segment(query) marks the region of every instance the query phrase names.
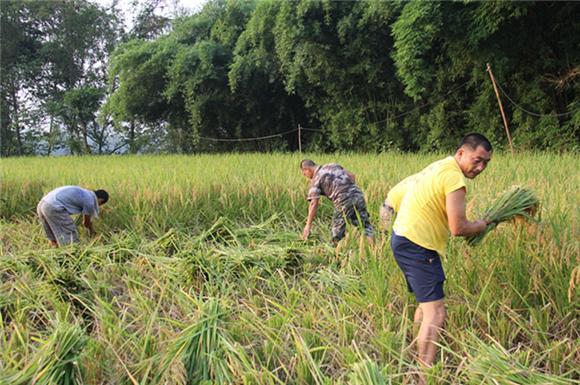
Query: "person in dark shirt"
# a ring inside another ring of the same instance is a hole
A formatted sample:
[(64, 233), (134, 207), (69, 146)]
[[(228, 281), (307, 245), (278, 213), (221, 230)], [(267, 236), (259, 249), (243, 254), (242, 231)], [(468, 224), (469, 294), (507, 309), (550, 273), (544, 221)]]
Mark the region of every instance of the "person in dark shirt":
[(344, 237), (346, 228), (346, 221), (356, 226), (361, 226), (368, 239), (374, 243), (374, 230), (370, 222), (365, 200), (362, 192), (355, 183), (355, 176), (338, 164), (332, 163), (319, 166), (311, 160), (305, 159), (299, 164), (303, 175), (311, 180), (307, 198), (310, 202), (307, 220), (303, 233), (303, 239), (306, 240), (309, 236), (313, 220), (315, 216), (321, 195), (326, 196), (332, 201), (335, 208), (332, 223), (332, 240), (335, 245)]

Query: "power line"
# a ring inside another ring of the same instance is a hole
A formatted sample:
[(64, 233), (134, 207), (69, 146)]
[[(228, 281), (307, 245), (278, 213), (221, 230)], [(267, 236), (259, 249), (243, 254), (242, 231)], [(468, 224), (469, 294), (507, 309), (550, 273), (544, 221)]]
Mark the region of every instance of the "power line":
[(294, 129), (280, 133), (266, 136), (249, 138), (216, 138), (206, 137), (200, 136), (199, 139), (212, 141), (219, 142), (236, 142), (253, 141), (273, 138), (277, 137), (281, 137), (288, 134), (298, 131), (297, 127)]
[(557, 114), (542, 114), (530, 111), (526, 109), (514, 101), (505, 91), (501, 86), (500, 84), (496, 82), (497, 85), (499, 89), (502, 93), (511, 103), (512, 104), (519, 109), (532, 116), (539, 117), (550, 116), (557, 117), (561, 117), (570, 115), (578, 111), (578, 110)]
[(315, 132), (319, 132), (323, 131), (321, 129), (317, 129), (304, 127), (301, 126), (301, 130)]
[[(372, 124), (376, 124), (385, 122), (389, 120), (397, 119), (401, 117), (411, 113), (419, 109), (421, 109), (429, 105), (434, 103), (435, 101), (430, 101), (418, 106), (417, 106), (407, 111), (403, 112), (391, 117), (388, 117), (385, 119), (373, 122)], [(442, 96), (445, 97), (458, 90), (468, 85), (471, 81), (472, 80), (469, 80), (457, 86), (448, 91), (447, 93)], [(441, 99), (437, 100), (437, 101), (438, 103)]]
[[(396, 119), (428, 106), (429, 105), (440, 101), (445, 97), (458, 90), (468, 85), (472, 81), (469, 80), (451, 89), (436, 101), (432, 100), (406, 111), (384, 119), (370, 123), (371, 124), (377, 124)], [(265, 136), (248, 138), (213, 138), (200, 136), (199, 139), (204, 140), (218, 142), (242, 142), (264, 140), (283, 136), (298, 131), (300, 129), (296, 128), (294, 129), (279, 133)], [(551, 116), (558, 117), (571, 115), (577, 111), (573, 111), (559, 114), (541, 114), (530, 111), (521, 106), (512, 99), (504, 90), (499, 83), (497, 83), (498, 87), (504, 96), (516, 107), (528, 114), (536, 117)], [(301, 127), (300, 130), (314, 132), (322, 132), (322, 129), (318, 129), (306, 127)]]
[[(436, 101), (430, 101), (418, 106), (414, 107), (407, 111), (403, 112), (391, 117), (381, 120), (373, 122), (369, 122), (369, 124), (376, 124), (381, 123), (401, 117), (417, 110), (425, 107), (435, 102)], [(469, 80), (453, 88), (442, 96), (445, 97), (469, 84), (472, 80)], [(302, 130), (316, 132), (321, 132), (321, 129), (316, 129), (304, 127), (301, 127)]]
[[(369, 122), (369, 124), (377, 124), (381, 123), (401, 117), (417, 110), (425, 107), (435, 102), (436, 101), (430, 101), (418, 106), (414, 107), (407, 111), (403, 112), (391, 117), (381, 120), (373, 122)], [(445, 97), (469, 84), (472, 80), (469, 80), (453, 88), (446, 93), (443, 97)], [(317, 129), (305, 127), (301, 127), (301, 130), (315, 132), (322, 132), (322, 129)]]

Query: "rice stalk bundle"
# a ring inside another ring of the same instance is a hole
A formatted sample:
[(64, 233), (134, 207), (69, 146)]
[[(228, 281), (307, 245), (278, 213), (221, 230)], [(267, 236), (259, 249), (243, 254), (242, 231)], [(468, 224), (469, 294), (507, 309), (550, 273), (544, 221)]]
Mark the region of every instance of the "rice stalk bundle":
[(48, 358), (42, 366), (42, 369), (34, 383), (38, 384), (73, 385), (82, 383), (80, 368), (78, 364), (79, 360), (87, 341), (87, 337), (81, 327), (75, 324), (64, 323), (57, 328), (51, 338)]
[(88, 339), (85, 333), (81, 327), (75, 324), (71, 324), (65, 322), (57, 326), (55, 330), (48, 340), (44, 342), (26, 366), (17, 373), (12, 373), (0, 374), (0, 384), (23, 385), (27, 384), (44, 385), (79, 385), (83, 383), (81, 368), (79, 365), (80, 360)]
[(194, 384), (206, 382), (221, 384), (230, 382), (230, 374), (222, 343), (223, 335), (223, 331), (220, 326), (223, 321), (224, 313), (218, 299), (211, 298), (204, 304), (202, 318), (188, 332), (183, 334), (183, 338), (187, 341), (184, 352), (183, 362), (188, 378), (188, 384)]
[(529, 352), (521, 351), (520, 352), (508, 351), (495, 340), (493, 340), (489, 344), (474, 336), (475, 346), (472, 346), (473, 351), (468, 354), (469, 358), (465, 373), (467, 377), (461, 382), (473, 384), (491, 383), (498, 384), (561, 385), (575, 383), (563, 376), (546, 373), (529, 366), (530, 362), (525, 362), (527, 357), (529, 357)]
[(166, 354), (155, 358), (159, 363), (158, 373), (153, 382), (161, 382), (171, 372), (172, 367), (179, 366), (180, 377), (185, 377), (176, 382), (173, 378), (171, 383), (200, 384), (228, 384), (233, 382), (230, 361), (233, 356), (228, 348), (232, 345), (228, 340), (222, 327), (224, 321), (225, 313), (217, 298), (209, 298), (201, 307), (200, 319), (194, 324), (184, 329), (171, 346)]
[(379, 367), (375, 362), (367, 358), (364, 360), (359, 362), (354, 365), (352, 371), (349, 376), (349, 385), (386, 385), (387, 381), (384, 376)]
[(490, 222), (484, 231), (478, 234), (473, 235), (466, 238), (469, 245), (474, 246), (480, 243), (486, 235), (494, 229), (499, 223), (511, 220), (517, 217), (523, 217), (530, 220), (535, 220), (532, 215), (537, 209), (540, 202), (534, 192), (527, 188), (520, 186), (514, 186), (501, 194), (484, 213), (482, 219)]

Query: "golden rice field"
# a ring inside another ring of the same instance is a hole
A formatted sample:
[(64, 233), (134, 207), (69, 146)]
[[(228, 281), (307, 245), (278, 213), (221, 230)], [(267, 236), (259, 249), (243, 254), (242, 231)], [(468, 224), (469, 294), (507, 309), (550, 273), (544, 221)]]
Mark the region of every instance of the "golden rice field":
[[(331, 204), (327, 199), (319, 210), (310, 241), (299, 240), (307, 211), (307, 182), (298, 167), (301, 156), (285, 154), (233, 154), (229, 155), (14, 158), (1, 159), (0, 244), (0, 384), (313, 384), (408, 384), (415, 367), (412, 316), (416, 305), (392, 256), (386, 235), (380, 235), (378, 247), (370, 248), (355, 228), (337, 250), (330, 246)], [(500, 193), (516, 183), (531, 188), (541, 200), (539, 224), (502, 224), (474, 248), (461, 239), (452, 239), (445, 259), (448, 318), (436, 365), (429, 372), (430, 384), (580, 384), (579, 294), (580, 286), (578, 212), (580, 205), (580, 158), (575, 154), (520, 153), (515, 156), (497, 153), (484, 173), (468, 185), (468, 216), (473, 219)], [(91, 238), (81, 230), (81, 244), (63, 249), (50, 249), (34, 213), (37, 202), (48, 190), (68, 184), (107, 189), (111, 197), (96, 223), (97, 237)], [(365, 194), (374, 224), (378, 226), (378, 210), (389, 189), (401, 179), (444, 155), (373, 154), (308, 155), (318, 162), (337, 161), (357, 175), (357, 182)]]

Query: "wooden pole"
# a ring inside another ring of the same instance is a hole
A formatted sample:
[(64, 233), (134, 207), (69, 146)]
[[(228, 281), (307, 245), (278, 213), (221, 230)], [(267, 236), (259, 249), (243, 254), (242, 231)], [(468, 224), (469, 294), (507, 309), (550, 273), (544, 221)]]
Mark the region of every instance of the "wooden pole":
[(500, 110), (507, 137), (512, 155), (514, 154), (513, 145), (510, 132), (509, 129), (508, 124), (500, 97), (498, 89), (489, 63), (487, 63), (487, 72), (488, 72), (493, 85), (493, 86), (496, 96)]
[(301, 138), (301, 126), (302, 125), (298, 124), (298, 141), (299, 151), (300, 155), (302, 153)]

